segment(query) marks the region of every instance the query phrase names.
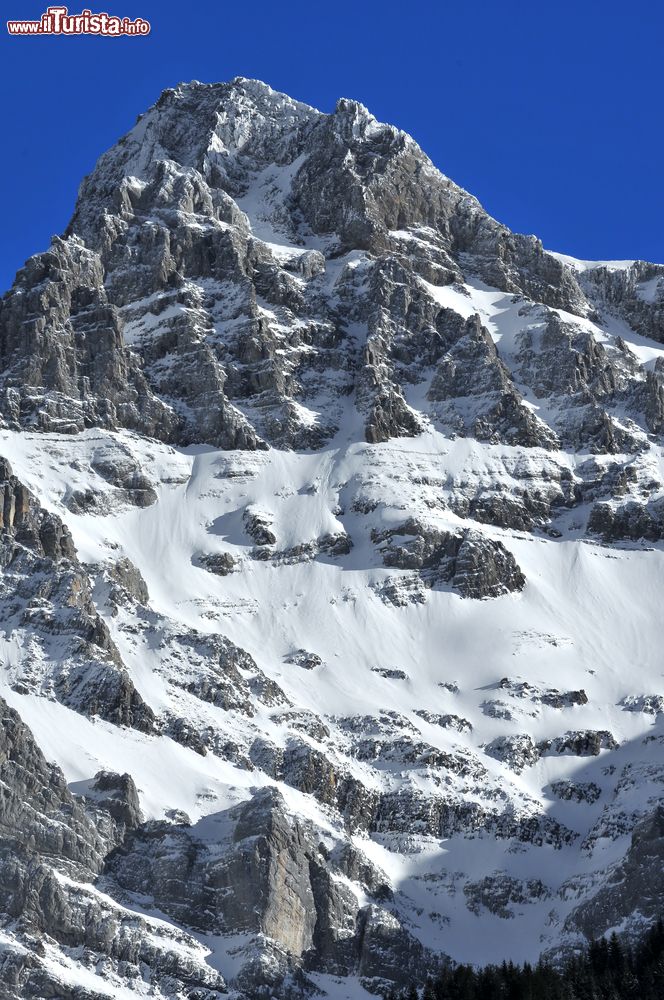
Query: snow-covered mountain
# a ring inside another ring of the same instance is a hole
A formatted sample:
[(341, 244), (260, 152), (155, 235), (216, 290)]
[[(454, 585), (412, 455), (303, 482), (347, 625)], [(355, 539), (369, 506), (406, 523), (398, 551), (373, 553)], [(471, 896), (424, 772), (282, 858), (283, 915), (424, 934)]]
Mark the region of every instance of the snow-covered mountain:
[(230, 990), (256, 998), (314, 992), (357, 998), (425, 974), (449, 958), (480, 963), (559, 954), (613, 928), (632, 935), (661, 911), (664, 898), (664, 658), (661, 640), (661, 595), (664, 582), (664, 266), (631, 261), (587, 263), (546, 252), (537, 239), (513, 234), (432, 165), (413, 140), (347, 99), (327, 116), (255, 81), (237, 79), (225, 85), (188, 84), (166, 92), (85, 178), (68, 232), (26, 263), (0, 305), (2, 725), (0, 741), (0, 992), (7, 997), (212, 999)]

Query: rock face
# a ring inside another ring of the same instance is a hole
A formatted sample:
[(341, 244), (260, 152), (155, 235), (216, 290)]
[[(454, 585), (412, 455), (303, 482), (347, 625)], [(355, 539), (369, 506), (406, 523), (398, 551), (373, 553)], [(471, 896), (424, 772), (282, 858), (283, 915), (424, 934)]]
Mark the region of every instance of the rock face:
[(70, 532), (57, 515), (45, 511), (30, 492), (13, 474), (8, 462), (4, 460), (0, 464), (1, 488), (3, 492), (2, 534), (0, 538), (0, 562), (3, 571), (0, 583), (0, 619), (8, 633), (25, 637), (24, 653), (9, 665), (8, 678), (14, 689), (24, 694), (31, 692), (53, 696), (67, 706), (91, 716), (98, 715), (110, 722), (148, 731), (154, 729), (154, 714), (141, 697), (126, 670), (106, 624), (94, 605), (89, 579), (78, 559)]
[[(471, 274), (506, 293), (542, 304), (522, 335), (518, 376), (537, 397), (573, 392), (577, 420), (564, 422), (563, 438), (615, 452), (625, 434), (605, 407), (633, 387), (635, 417), (641, 397), (652, 425), (659, 411), (654, 384), (644, 394), (637, 366), (596, 344), (587, 328), (562, 323), (552, 306), (583, 318), (608, 303), (656, 339), (662, 336), (659, 273), (651, 264), (625, 272), (593, 271), (585, 282), (531, 238), (514, 235), (490, 218), (473, 198), (438, 173), (410, 137), (378, 122), (359, 104), (343, 99), (329, 117), (274, 92), (253, 80), (216, 85), (193, 84), (168, 91), (86, 178), (66, 238), (56, 239), (48, 252), (30, 260), (1, 306), (2, 411), (8, 425), (72, 431), (88, 426), (125, 427), (175, 443), (208, 442), (222, 447), (255, 448), (265, 444), (315, 446), (333, 434), (340, 415), (337, 395), (355, 391), (367, 417), (366, 438), (370, 443), (418, 433), (424, 425), (403, 394), (405, 387), (434, 373), (428, 395), (435, 412), (458, 432), (528, 446), (556, 447), (558, 430), (534, 416), (477, 312), (465, 321), (438, 302), (440, 288), (457, 287)], [(331, 296), (324, 253), (345, 264)], [(261, 237), (269, 229), (289, 236), (290, 250)], [(355, 322), (367, 327), (364, 347), (350, 329)], [(306, 249), (307, 234), (323, 242), (324, 252)], [(255, 203), (260, 226), (252, 225), (244, 210)]]
[(382, 533), (374, 532), (373, 539), (380, 547), (384, 564), (389, 567), (419, 571), (429, 586), (449, 582), (462, 596), (479, 599), (521, 590), (525, 584), (525, 578), (511, 554), (501, 542), (492, 540), (473, 530), (455, 534), (428, 527), (415, 520), (410, 520), (397, 528)]
[(664, 266), (639, 262), (590, 264), (546, 252), (536, 238), (513, 234), (436, 168), (411, 138), (345, 98), (326, 115), (252, 80), (187, 85), (165, 92), (84, 179), (68, 231), (26, 264), (0, 303), (0, 786), (0, 991), (10, 999), (145, 996), (174, 1000), (295, 998), (321, 991), (340, 1000), (362, 987), (379, 995), (434, 971), (439, 962), (537, 959), (616, 928), (629, 935), (661, 911), (662, 719), (660, 608), (664, 529)]
[(578, 906), (568, 917), (567, 922), (570, 929), (580, 929), (586, 937), (596, 939), (618, 924), (621, 918), (627, 921), (636, 912), (644, 923), (653, 922), (658, 919), (662, 889), (662, 860), (664, 848), (664, 810), (660, 806), (636, 826), (631, 838), (631, 843), (624, 859), (608, 871), (605, 884), (592, 899)]
[[(0, 778), (3, 790), (0, 808), (0, 883), (2, 890), (4, 919), (12, 927), (3, 940), (0, 974), (4, 997), (80, 996), (80, 974), (67, 977), (67, 968), (47, 959), (60, 954), (60, 962), (78, 949), (80, 970), (94, 977), (93, 968), (103, 966), (107, 979), (130, 990), (145, 968), (150, 967), (154, 985), (161, 995), (192, 987), (205, 988), (212, 999), (225, 993), (225, 982), (204, 964), (204, 954), (193, 938), (122, 908), (90, 885), (103, 869), (105, 857), (140, 820), (136, 790), (129, 775), (98, 774), (87, 798), (73, 797), (60, 770), (47, 762), (18, 716), (4, 701), (0, 701)], [(105, 995), (101, 981), (99, 991), (87, 995)]]
[[(269, 952), (250, 962), (240, 978), (241, 987), (252, 992), (266, 985), (281, 988), (294, 967), (318, 969), (343, 977), (354, 973), (406, 983), (412, 969), (424, 970), (435, 967), (435, 959), (377, 902), (360, 905), (356, 894), (344, 883), (344, 872), (309, 825), (290, 816), (284, 799), (274, 788), (263, 788), (249, 801), (226, 815), (207, 818), (224, 832), (211, 849), (196, 827), (175, 827), (170, 824), (151, 824), (138, 828), (110, 858), (106, 867), (106, 877), (121, 889), (152, 899), (159, 910), (180, 923), (204, 932), (243, 934), (249, 937), (242, 950), (249, 958), (262, 938), (269, 939)], [(380, 970), (377, 948), (381, 933), (390, 940), (386, 951), (394, 968)]]

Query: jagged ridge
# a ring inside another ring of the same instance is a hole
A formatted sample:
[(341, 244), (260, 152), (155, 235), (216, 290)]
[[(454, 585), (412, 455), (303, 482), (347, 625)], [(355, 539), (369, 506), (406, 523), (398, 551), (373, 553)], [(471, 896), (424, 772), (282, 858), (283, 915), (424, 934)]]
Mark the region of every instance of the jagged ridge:
[[(257, 997), (267, 982), (279, 996), (322, 988), (342, 997), (361, 984), (373, 993), (436, 969), (447, 953), (456, 958), (536, 957), (619, 925), (630, 934), (657, 912), (662, 892), (640, 899), (659, 846), (661, 708), (657, 629), (664, 509), (661, 440), (664, 404), (664, 266), (637, 262), (587, 264), (546, 253), (537, 239), (513, 234), (432, 165), (412, 139), (347, 99), (326, 116), (253, 80), (188, 85), (166, 92), (85, 179), (68, 232), (27, 263), (0, 305), (0, 401), (4, 494), (0, 591), (10, 763), (24, 753), (26, 771), (7, 765), (2, 780), (11, 793), (3, 826), (3, 876), (9, 889), (2, 972), (12, 996), (131, 993), (213, 997), (228, 987)], [(469, 956), (478, 917), (498, 955)], [(29, 823), (19, 804), (33, 787), (55, 790), (33, 806)], [(71, 782), (49, 768), (15, 708)], [(54, 844), (43, 832), (55, 821), (62, 837)]]

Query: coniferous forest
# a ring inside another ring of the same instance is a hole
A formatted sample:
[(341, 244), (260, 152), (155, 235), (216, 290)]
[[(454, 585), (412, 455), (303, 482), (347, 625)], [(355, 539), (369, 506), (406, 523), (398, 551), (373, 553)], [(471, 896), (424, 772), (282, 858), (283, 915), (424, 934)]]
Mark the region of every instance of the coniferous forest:
[(647, 933), (636, 947), (624, 945), (615, 934), (591, 943), (585, 952), (570, 959), (560, 969), (544, 963), (517, 965), (510, 963), (477, 969), (467, 964), (443, 969), (435, 979), (430, 979), (419, 987), (413, 984), (409, 990), (389, 995), (388, 1000), (444, 1000), (662, 1000), (664, 996), (664, 924), (661, 919)]

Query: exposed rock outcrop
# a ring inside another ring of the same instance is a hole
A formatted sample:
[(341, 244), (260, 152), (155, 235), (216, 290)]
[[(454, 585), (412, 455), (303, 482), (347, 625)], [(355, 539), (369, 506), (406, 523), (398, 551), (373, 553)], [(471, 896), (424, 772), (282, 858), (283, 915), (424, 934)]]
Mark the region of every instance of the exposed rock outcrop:
[(432, 972), (447, 954), (476, 961), (467, 930), (509, 921), (536, 955), (656, 915), (664, 891), (658, 872), (663, 774), (657, 597), (664, 535), (662, 266), (639, 263), (592, 265), (548, 254), (537, 239), (511, 233), (434, 166), (411, 138), (346, 98), (328, 116), (252, 80), (187, 85), (166, 91), (84, 179), (68, 232), (26, 263), (0, 304), (0, 434), (19, 476), (0, 458), (0, 645), (3, 690), (70, 778), (48, 761), (15, 711), (3, 703), (0, 739), (0, 979), (10, 998), (89, 1000), (134, 992), (166, 1000), (263, 1000), (367, 989), (382, 996)]

